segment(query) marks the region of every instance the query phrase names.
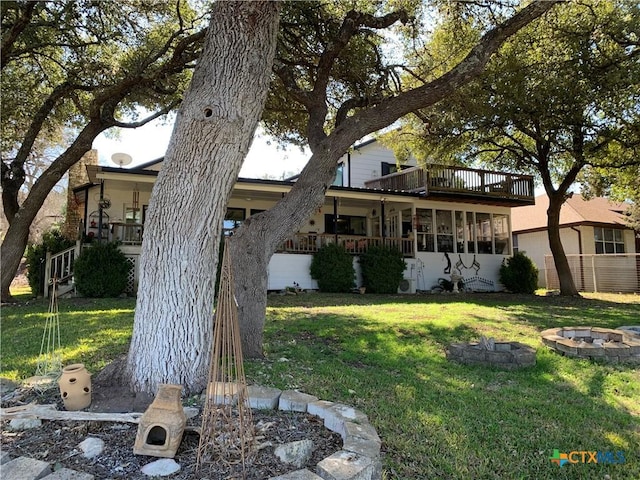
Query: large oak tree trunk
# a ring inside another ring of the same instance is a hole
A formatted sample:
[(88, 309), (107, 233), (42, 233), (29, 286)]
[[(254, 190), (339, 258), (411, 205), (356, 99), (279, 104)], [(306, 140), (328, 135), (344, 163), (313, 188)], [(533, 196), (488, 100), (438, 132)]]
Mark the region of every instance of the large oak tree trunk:
[(215, 2), (204, 49), (178, 115), (162, 170), (154, 187), (148, 213), (140, 263), (140, 280), (132, 340), (127, 361), (127, 377), (133, 391), (154, 392), (158, 383), (181, 383), (187, 392), (200, 392), (206, 384), (213, 329), (214, 284), (220, 235), (226, 205), (264, 107), (275, 50), (280, 6), (279, 2), (259, 1), (255, 2)]
[(267, 271), (269, 262), (273, 254), (280, 245), (305, 222), (318, 207), (323, 204), (326, 191), (335, 178), (338, 160), (355, 139), (349, 135), (326, 140), (322, 145), (332, 145), (331, 149), (324, 146), (317, 148), (290, 192), (271, 209), (251, 217), (239, 228), (230, 240), (231, 256), (234, 268), (235, 293), (238, 301), (243, 355), (248, 358), (258, 358), (263, 356), (263, 332), (267, 299)]

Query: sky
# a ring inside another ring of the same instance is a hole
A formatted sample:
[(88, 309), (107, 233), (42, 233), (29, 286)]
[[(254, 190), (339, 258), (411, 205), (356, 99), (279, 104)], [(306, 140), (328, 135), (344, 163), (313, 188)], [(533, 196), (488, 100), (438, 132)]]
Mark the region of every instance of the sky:
[[(120, 129), (116, 138), (111, 138), (103, 133), (93, 141), (93, 148), (98, 150), (100, 164), (106, 166), (115, 166), (110, 157), (115, 153), (128, 153), (132, 158), (131, 167), (151, 161), (164, 156), (173, 128), (173, 124), (163, 124), (160, 120), (135, 129)], [(280, 179), (300, 172), (310, 156), (308, 149), (304, 153), (297, 147), (293, 146), (284, 151), (273, 142), (269, 142), (269, 137), (259, 131), (254, 139), (249, 153), (240, 172), (240, 177), (255, 178), (267, 178)]]

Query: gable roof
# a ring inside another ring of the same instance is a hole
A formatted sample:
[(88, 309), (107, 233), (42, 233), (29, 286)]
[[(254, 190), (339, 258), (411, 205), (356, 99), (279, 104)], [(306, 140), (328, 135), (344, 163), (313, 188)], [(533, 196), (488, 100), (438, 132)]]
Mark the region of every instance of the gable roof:
[[(603, 197), (598, 197), (587, 200), (580, 195), (575, 194), (562, 205), (560, 217), (560, 226), (566, 227), (584, 224), (593, 225), (609, 224), (618, 227), (627, 227), (623, 213), (628, 208), (628, 204), (613, 202)], [(540, 230), (547, 230), (547, 210), (549, 206), (549, 199), (547, 195), (542, 195), (535, 198), (535, 205), (513, 208), (512, 215), (512, 232), (518, 232)]]

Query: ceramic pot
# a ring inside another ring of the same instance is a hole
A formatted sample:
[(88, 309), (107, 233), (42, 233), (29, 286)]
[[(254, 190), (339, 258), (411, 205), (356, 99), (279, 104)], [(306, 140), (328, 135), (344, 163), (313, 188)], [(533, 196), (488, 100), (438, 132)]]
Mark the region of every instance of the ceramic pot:
[(186, 419), (181, 400), (182, 385), (159, 384), (157, 396), (140, 419), (134, 447), (134, 454), (168, 458), (174, 457), (180, 444), (186, 423)]
[(84, 364), (79, 363), (66, 366), (62, 369), (62, 373), (58, 381), (61, 396), (66, 410), (80, 410), (87, 407), (91, 404), (91, 375), (86, 369)]

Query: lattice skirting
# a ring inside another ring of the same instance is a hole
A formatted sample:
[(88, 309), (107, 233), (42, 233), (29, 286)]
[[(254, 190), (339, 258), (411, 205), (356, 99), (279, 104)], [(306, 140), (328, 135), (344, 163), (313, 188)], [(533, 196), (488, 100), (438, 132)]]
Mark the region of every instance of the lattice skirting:
[(134, 294), (137, 292), (139, 276), (138, 277), (139, 265), (139, 255), (126, 255), (127, 260), (131, 263), (132, 267), (128, 275), (126, 290), (125, 291), (129, 294)]

